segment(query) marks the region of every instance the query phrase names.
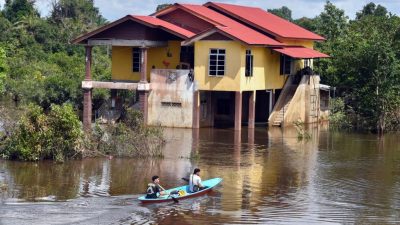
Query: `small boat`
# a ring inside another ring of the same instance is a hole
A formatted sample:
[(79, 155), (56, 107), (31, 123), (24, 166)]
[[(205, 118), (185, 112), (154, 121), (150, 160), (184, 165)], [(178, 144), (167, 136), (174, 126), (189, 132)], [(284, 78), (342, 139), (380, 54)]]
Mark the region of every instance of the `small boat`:
[[(159, 203), (163, 202), (174, 201), (189, 198), (198, 196), (203, 195), (207, 193), (212, 190), (212, 188), (219, 184), (222, 180), (222, 178), (215, 178), (203, 181), (202, 180), (202, 184), (208, 187), (200, 191), (192, 193), (193, 192), (189, 192), (189, 185), (182, 186), (171, 189), (166, 190), (166, 194), (154, 199), (149, 199), (145, 197), (147, 196), (142, 196), (138, 198), (142, 203)], [(172, 192), (180, 191), (181, 190), (185, 191), (185, 195), (181, 196), (177, 195), (172, 195), (172, 198), (170, 194)]]

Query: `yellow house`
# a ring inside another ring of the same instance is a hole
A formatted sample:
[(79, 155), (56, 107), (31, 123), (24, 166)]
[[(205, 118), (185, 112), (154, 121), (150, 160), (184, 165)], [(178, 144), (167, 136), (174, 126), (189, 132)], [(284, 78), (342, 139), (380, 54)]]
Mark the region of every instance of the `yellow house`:
[[(240, 131), (243, 124), (253, 129), (255, 124), (290, 125), (293, 121), (314, 122), (319, 121), (319, 76), (312, 73), (313, 58), (329, 57), (313, 49), (314, 41), (324, 41), (322, 37), (261, 9), (243, 6), (210, 2), (203, 5), (175, 4), (149, 16), (127, 16), (78, 38), (73, 43), (86, 45), (86, 77), (82, 84), (84, 92), (84, 113), (83, 118), (85, 127), (89, 128), (92, 120), (91, 95), (92, 88), (106, 88), (115, 90), (126, 89), (135, 91), (138, 95), (138, 106), (144, 114), (145, 122), (150, 125), (197, 128), (207, 126), (231, 126)], [(91, 60), (91, 48), (95, 45), (112, 45), (112, 82), (92, 81), (90, 72)]]

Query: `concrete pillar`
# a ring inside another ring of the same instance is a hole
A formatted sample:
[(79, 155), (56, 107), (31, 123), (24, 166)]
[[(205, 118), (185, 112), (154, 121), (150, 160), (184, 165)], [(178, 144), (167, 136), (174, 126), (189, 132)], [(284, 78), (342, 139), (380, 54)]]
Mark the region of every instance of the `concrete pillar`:
[[(148, 119), (148, 90), (142, 89), (144, 90), (138, 90), (139, 99), (139, 103), (140, 109), (143, 115), (143, 121), (144, 125), (147, 125)], [(148, 49), (144, 47), (145, 48), (141, 48), (141, 64), (140, 71), (141, 69), (140, 83), (141, 85), (145, 85), (148, 83), (147, 78), (147, 51)]]
[(140, 82), (143, 83), (147, 83), (147, 52), (148, 48), (142, 47), (144, 48), (140, 48), (141, 52), (141, 68), (140, 66), (141, 71)]
[[(83, 127), (85, 131), (90, 132), (91, 130), (92, 109), (92, 89), (83, 89), (84, 94), (83, 107)], [(85, 46), (86, 53), (85, 60), (85, 81), (91, 81), (91, 73), (92, 53), (92, 46)]]
[(83, 124), (84, 130), (90, 132), (91, 130), (92, 111), (92, 89), (83, 89), (84, 94), (83, 111)]
[(238, 91), (239, 92), (235, 92), (235, 120), (234, 124), (235, 128), (234, 127), (235, 131), (241, 131), (242, 113), (242, 92)]
[(200, 91), (195, 91), (193, 95), (193, 117), (192, 128), (196, 129), (200, 128)]
[(249, 110), (248, 127), (250, 129), (254, 129), (255, 127), (255, 108), (256, 102), (255, 95), (256, 97), (255, 91), (251, 91), (249, 97)]

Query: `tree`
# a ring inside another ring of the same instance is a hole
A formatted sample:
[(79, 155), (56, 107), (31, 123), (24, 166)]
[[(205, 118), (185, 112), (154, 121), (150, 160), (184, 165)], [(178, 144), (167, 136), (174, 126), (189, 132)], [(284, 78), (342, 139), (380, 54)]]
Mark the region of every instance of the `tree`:
[(173, 4), (161, 4), (157, 6), (156, 11), (159, 11), (172, 5)]
[(348, 24), (348, 18), (345, 14), (344, 10), (342, 10), (338, 8), (329, 1), (327, 1), (324, 7), (324, 11), (316, 18), (317, 22), (317, 33), (321, 34), (322, 35), (329, 40), (333, 40), (343, 35), (346, 30), (346, 28)]
[(356, 13), (356, 20), (359, 20), (365, 16), (387, 16), (388, 14), (388, 12), (386, 8), (381, 5), (380, 4), (376, 5), (372, 2), (371, 2), (366, 5), (365, 5), (361, 11)]
[(316, 32), (317, 28), (317, 19), (313, 18), (301, 17), (303, 18), (301, 18), (294, 20), (294, 24), (295, 23), (300, 26), (310, 31)]
[(107, 21), (99, 12), (98, 8), (94, 6), (94, 0), (53, 0), (51, 13), (50, 20), (54, 22), (62, 22), (63, 20), (70, 19), (75, 20), (75, 23), (79, 21), (85, 24), (93, 26), (98, 26), (103, 24)]
[(4, 12), (3, 12), (5, 16), (9, 21), (14, 22), (18, 21), (23, 17), (31, 16), (40, 17), (39, 13), (34, 6), (35, 0), (6, 0), (4, 7)]
[(5, 84), (7, 69), (8, 69), (6, 63), (6, 55), (4, 50), (0, 47), (0, 97), (5, 91)]
[(268, 9), (268, 13), (269, 12), (280, 17), (289, 21), (293, 21), (292, 16), (292, 12), (288, 7), (284, 6), (283, 7), (275, 9)]
[(332, 62), (332, 66), (340, 80), (339, 85), (349, 87), (347, 95), (348, 103), (354, 110), (358, 118), (357, 122), (361, 127), (373, 130), (382, 134), (385, 130), (389, 129), (388, 124), (400, 118), (393, 118), (393, 113), (400, 108), (400, 61), (396, 54), (396, 49), (393, 47), (398, 44), (399, 40), (395, 38), (396, 32), (400, 26), (400, 18), (394, 17), (365, 17), (352, 23), (347, 34), (338, 40), (336, 47), (333, 51), (335, 58)]

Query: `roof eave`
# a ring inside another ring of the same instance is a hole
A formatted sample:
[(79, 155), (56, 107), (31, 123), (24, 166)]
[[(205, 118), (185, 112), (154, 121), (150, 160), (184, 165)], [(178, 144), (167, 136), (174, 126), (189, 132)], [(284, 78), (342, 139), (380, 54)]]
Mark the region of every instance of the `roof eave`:
[(153, 28), (159, 28), (180, 38), (185, 39), (186, 39), (190, 37), (185, 35), (177, 32), (164, 27), (160, 25), (155, 25), (148, 22), (142, 20), (132, 15), (128, 15), (124, 17), (107, 25), (101, 27), (83, 35), (77, 38), (72, 41), (73, 44), (86, 44), (84, 43), (80, 43), (87, 39), (112, 27), (120, 24), (129, 20), (131, 20), (146, 26)]

